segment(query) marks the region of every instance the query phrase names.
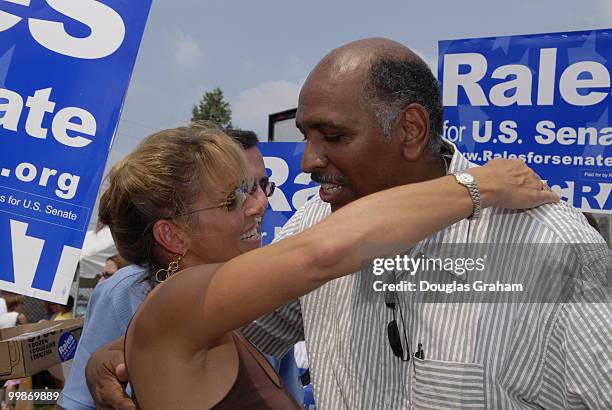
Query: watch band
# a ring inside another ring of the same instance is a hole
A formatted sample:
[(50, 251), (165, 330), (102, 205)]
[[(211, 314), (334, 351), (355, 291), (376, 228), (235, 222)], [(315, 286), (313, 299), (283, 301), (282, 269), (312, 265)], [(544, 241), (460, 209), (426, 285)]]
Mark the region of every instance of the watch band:
[(473, 212), (467, 219), (476, 219), (480, 216), (482, 208), (480, 192), (479, 188), (473, 176), (468, 173), (464, 172), (458, 172), (453, 175), (458, 183), (466, 187), (469, 193), (472, 200), (473, 208)]

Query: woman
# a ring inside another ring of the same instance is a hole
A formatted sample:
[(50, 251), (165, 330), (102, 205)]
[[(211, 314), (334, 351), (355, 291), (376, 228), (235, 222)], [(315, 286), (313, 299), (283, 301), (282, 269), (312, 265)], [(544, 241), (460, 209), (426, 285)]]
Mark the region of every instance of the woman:
[[(321, 223), (297, 236), (260, 249), (259, 221), (263, 213), (263, 192), (253, 181), (240, 148), (219, 131), (211, 129), (180, 128), (153, 134), (111, 171), (109, 187), (100, 200), (100, 221), (110, 227), (120, 254), (130, 262), (149, 267), (149, 281), (163, 283), (154, 288), (134, 317), (125, 337), (126, 360), (135, 397), (142, 408), (300, 408), (278, 385), (278, 378), (260, 355), (236, 330), (265, 313), (315, 289), (328, 281), (359, 269), (364, 261), (402, 249), (471, 214), (472, 202), (467, 190), (450, 176), (423, 183), (399, 187), (365, 197), (342, 208)], [(483, 206), (530, 207), (557, 200), (557, 196), (542, 189), (542, 183), (535, 173), (519, 162), (500, 160), (470, 171), (479, 184)], [(445, 200), (445, 207), (438, 206), (441, 197)]]

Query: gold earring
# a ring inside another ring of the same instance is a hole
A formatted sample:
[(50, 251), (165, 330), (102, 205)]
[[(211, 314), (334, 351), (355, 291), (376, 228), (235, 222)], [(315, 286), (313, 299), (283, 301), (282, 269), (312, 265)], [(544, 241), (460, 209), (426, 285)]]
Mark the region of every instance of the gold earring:
[(163, 268), (158, 270), (154, 276), (156, 283), (160, 283), (166, 280), (171, 276), (175, 274), (180, 268), (179, 262), (184, 255), (177, 254), (174, 260), (170, 262), (167, 268)]

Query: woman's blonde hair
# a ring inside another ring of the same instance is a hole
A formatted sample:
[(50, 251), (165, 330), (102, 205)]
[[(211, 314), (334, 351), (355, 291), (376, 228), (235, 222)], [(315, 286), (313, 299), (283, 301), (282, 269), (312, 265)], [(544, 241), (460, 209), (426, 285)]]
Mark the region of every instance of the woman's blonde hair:
[[(99, 226), (106, 225), (110, 228), (119, 254), (130, 263), (148, 267), (154, 272), (168, 262), (157, 249), (152, 231), (153, 224), (159, 219), (169, 219), (190, 211), (202, 193), (213, 203), (225, 200), (228, 193), (242, 182), (252, 177), (244, 154), (240, 146), (217, 128), (199, 125), (161, 131), (148, 137), (130, 154), (114, 166), (108, 175), (109, 187), (101, 196), (99, 207)], [(175, 222), (187, 229), (196, 227), (197, 214), (176, 218)]]

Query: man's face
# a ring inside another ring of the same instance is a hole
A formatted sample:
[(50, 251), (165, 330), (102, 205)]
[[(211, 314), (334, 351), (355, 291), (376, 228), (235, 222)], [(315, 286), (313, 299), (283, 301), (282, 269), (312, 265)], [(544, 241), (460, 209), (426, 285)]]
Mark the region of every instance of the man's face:
[(333, 211), (358, 198), (396, 185), (397, 177), (402, 171), (403, 161), (401, 147), (395, 139), (385, 140), (372, 110), (363, 102), (361, 94), (366, 76), (354, 75), (345, 75), (341, 81), (316, 72), (310, 76), (301, 90), (296, 118), (296, 123), (306, 138), (306, 145), (301, 164), (304, 172), (311, 173), (313, 180), (321, 183), (320, 196), (322, 200), (331, 204)]
[[(245, 151), (246, 156), (253, 176), (254, 176), (256, 183), (261, 186), (263, 182), (268, 180), (268, 178), (262, 155), (260, 151), (257, 147), (253, 147), (246, 150)], [(264, 209), (266, 209), (268, 205), (268, 198), (264, 195), (262, 195), (262, 201), (264, 201)], [(263, 217), (259, 219), (258, 230), (261, 234), (261, 228)], [(261, 241), (260, 244), (261, 247)]]

